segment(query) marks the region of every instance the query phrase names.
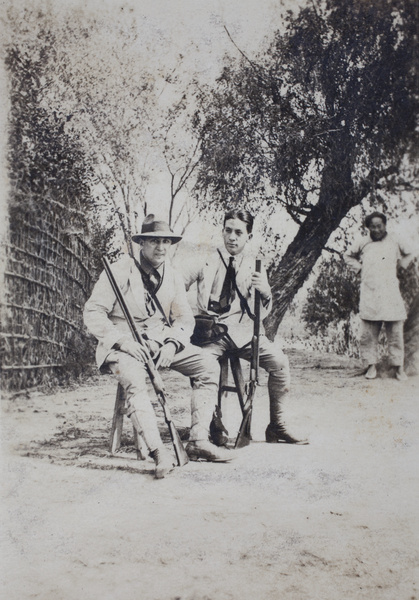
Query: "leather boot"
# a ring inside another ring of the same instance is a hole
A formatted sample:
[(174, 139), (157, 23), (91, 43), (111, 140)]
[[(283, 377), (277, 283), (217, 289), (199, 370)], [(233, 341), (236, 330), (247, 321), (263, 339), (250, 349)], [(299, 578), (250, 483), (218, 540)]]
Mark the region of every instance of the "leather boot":
[(308, 444), (308, 440), (297, 440), (287, 433), (285, 428), (282, 424), (282, 407), (281, 409), (282, 401), (287, 397), (288, 392), (283, 393), (271, 388), (269, 389), (270, 396), (270, 422), (265, 432), (265, 438), (267, 443), (282, 443), (304, 445)]
[(395, 369), (395, 376), (398, 381), (406, 381), (408, 378), (402, 366), (397, 366)]
[(302, 445), (307, 445), (309, 441), (305, 440), (298, 440), (294, 438), (286, 432), (285, 428), (281, 425), (276, 423), (271, 422), (268, 426), (265, 432), (265, 438), (267, 443), (282, 443)]
[(221, 408), (218, 406), (216, 406), (210, 426), (210, 434), (212, 443), (219, 447), (224, 446), (229, 442), (228, 433), (221, 420), (222, 416)]
[(172, 457), (168, 451), (163, 447), (160, 447), (150, 452), (150, 457), (154, 460), (156, 465), (155, 476), (156, 479), (164, 478), (165, 476), (175, 468), (175, 465)]
[(226, 448), (218, 447), (206, 440), (200, 440), (198, 441), (192, 441), (187, 444), (186, 451), (191, 461), (225, 462), (228, 462), (236, 458), (236, 453), (233, 451)]

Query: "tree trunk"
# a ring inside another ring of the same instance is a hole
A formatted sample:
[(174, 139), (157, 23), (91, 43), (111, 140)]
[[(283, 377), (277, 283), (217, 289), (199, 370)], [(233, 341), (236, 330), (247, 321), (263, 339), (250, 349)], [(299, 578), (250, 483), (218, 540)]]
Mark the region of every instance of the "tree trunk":
[(331, 165), (324, 168), (318, 203), (312, 209), (301, 226), (296, 236), (287, 249), (279, 264), (272, 266), (269, 271), (269, 278), (271, 283), (273, 298), (273, 308), (269, 316), (265, 319), (264, 324), (268, 338), (272, 340), (291, 302), (310, 274), (330, 236), (350, 209), (361, 201), (368, 191), (368, 186), (364, 185), (355, 192), (350, 175), (350, 170), (346, 158), (341, 161), (337, 160)]

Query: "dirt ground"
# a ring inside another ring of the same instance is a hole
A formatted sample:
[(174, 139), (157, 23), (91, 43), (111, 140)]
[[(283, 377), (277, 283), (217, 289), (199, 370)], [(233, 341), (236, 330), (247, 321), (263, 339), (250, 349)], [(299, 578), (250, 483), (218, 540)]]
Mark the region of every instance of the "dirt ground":
[[(419, 377), (401, 383), (386, 377), (371, 382), (356, 374), (359, 365), (348, 359), (296, 351), (289, 353), (293, 378), (292, 395), (283, 410), (290, 433), (310, 440), (307, 446), (267, 445), (263, 440), (268, 417), (266, 377), (262, 376), (255, 402), (251, 446), (238, 451), (238, 459), (229, 464), (190, 463), (162, 480), (154, 480), (152, 460), (136, 461), (129, 422), (125, 424), (122, 453), (113, 457), (108, 454), (108, 437), (116, 390), (115, 380), (103, 375), (87, 383), (50, 394), (35, 392), (2, 398), (2, 461), (4, 498), (2, 505), (2, 598), (10, 600), (132, 600), (313, 600), (360, 599), (413, 600), (418, 598), (418, 457)], [(174, 419), (183, 437), (188, 433), (190, 392), (187, 380), (176, 374), (164, 372)], [(237, 400), (231, 394), (223, 403), (225, 422), (233, 438), (240, 419)], [(162, 428), (168, 448), (170, 444), (162, 421)]]

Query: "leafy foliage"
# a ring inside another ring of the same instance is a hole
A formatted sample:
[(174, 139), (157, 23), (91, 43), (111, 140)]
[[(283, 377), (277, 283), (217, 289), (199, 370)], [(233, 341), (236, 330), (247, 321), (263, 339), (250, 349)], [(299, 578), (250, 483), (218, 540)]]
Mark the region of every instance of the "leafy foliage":
[(9, 173), (11, 182), (11, 218), (16, 217), (18, 213), (23, 212), (38, 218), (44, 214), (53, 219), (61, 219), (63, 228), (68, 228), (69, 233), (85, 228), (86, 222), (84, 211), (90, 197), (89, 178), (90, 174), (85, 162), (83, 153), (76, 139), (65, 132), (66, 119), (58, 119), (56, 115), (48, 113), (41, 105), (46, 56), (50, 49), (45, 45), (39, 54), (23, 51), (13, 46), (8, 48), (5, 62), (10, 74), (11, 90)]
[(169, 180), (164, 198), (156, 198), (157, 209), (169, 215), (169, 220), (178, 227), (186, 227), (197, 211), (186, 191), (197, 163), (197, 140), (190, 136), (185, 125), (191, 112), (187, 108), (187, 90), (181, 89), (183, 55), (172, 56), (163, 67), (152, 62), (156, 53), (151, 43), (154, 35), (162, 35), (148, 23), (140, 22), (131, 11), (105, 9), (95, 14), (65, 6), (59, 11), (27, 6), (23, 8), (11, 5), (8, 9), (7, 47), (10, 51), (25, 57), (37, 65), (36, 109), (56, 127), (65, 145), (69, 139), (77, 142), (89, 171), (90, 201), (84, 208), (89, 208), (92, 220), (98, 220), (108, 233), (111, 249), (130, 249), (132, 233), (137, 230), (145, 214), (156, 210), (156, 206), (147, 206), (147, 195), (161, 176)]
[(417, 257), (408, 265), (407, 269), (398, 269), (398, 276), (400, 283), (401, 294), (409, 311), (417, 296), (419, 295), (419, 261)]
[(319, 273), (313, 286), (308, 293), (307, 300), (302, 313), (303, 318), (310, 333), (315, 335), (319, 333), (325, 334), (329, 325), (348, 320), (353, 312), (358, 312), (359, 300), (359, 276), (354, 274), (345, 264), (343, 260), (332, 257), (322, 263)]

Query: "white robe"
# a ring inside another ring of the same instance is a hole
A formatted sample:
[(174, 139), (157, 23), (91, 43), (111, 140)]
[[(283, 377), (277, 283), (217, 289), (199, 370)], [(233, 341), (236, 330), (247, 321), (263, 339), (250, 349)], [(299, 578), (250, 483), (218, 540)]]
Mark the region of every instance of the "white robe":
[(379, 321), (397, 321), (406, 319), (406, 309), (400, 292), (399, 281), (397, 277), (397, 267), (399, 260), (404, 267), (409, 261), (411, 256), (402, 245), (387, 234), (381, 241), (373, 241), (370, 236), (361, 239), (345, 256), (345, 261), (355, 273), (361, 271), (360, 303), (359, 312), (362, 320)]

